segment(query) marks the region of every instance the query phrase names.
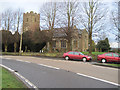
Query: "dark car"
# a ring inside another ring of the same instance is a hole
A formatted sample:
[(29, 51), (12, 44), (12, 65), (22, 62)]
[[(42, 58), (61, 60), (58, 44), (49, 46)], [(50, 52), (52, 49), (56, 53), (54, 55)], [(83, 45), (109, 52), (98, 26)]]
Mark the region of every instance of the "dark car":
[(103, 63), (108, 62), (120, 62), (120, 55), (116, 53), (105, 53), (101, 55), (96, 56), (98, 57), (96, 58)]
[(70, 51), (68, 52), (63, 54), (63, 58), (64, 56), (65, 60), (74, 59), (83, 60), (84, 62), (92, 60), (92, 57), (90, 56), (84, 55), (83, 53), (75, 51)]

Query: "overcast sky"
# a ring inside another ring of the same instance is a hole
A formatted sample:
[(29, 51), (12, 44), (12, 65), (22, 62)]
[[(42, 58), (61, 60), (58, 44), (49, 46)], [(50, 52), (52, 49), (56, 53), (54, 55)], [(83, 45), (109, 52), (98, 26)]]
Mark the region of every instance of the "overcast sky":
[[(51, 2), (56, 1), (54, 0), (0, 0), (0, 13), (5, 11), (5, 10), (9, 8), (13, 9), (17, 9), (20, 8), (24, 10), (24, 12), (28, 12), (33, 11), (39, 13), (40, 8), (42, 7), (43, 3), (48, 2), (49, 2), (53, 1)], [(110, 41), (111, 47), (118, 47), (118, 44), (116, 42), (118, 41), (115, 41), (115, 35), (111, 34), (113, 33), (108, 33), (107, 36), (108, 36)], [(102, 0), (102, 1), (110, 3), (116, 1), (118, 2), (120, 0)], [(112, 4), (109, 4), (109, 8), (112, 8)], [(83, 2), (84, 1), (88, 1), (86, 0), (78, 0)], [(60, 0), (63, 1), (65, 0)], [(59, 0), (56, 0), (57, 1)]]

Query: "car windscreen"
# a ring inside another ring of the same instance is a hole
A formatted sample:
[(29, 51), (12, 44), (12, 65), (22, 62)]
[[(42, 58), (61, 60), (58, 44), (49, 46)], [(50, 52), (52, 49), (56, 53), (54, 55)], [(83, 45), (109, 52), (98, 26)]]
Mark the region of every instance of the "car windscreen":
[(74, 52), (70, 52), (67, 54), (74, 54)]
[(108, 53), (106, 54), (104, 55), (106, 56), (112, 56), (112, 53)]
[(83, 53), (79, 52), (81, 55), (85, 55)]
[(120, 57), (118, 54), (113, 53), (113, 56), (116, 57)]

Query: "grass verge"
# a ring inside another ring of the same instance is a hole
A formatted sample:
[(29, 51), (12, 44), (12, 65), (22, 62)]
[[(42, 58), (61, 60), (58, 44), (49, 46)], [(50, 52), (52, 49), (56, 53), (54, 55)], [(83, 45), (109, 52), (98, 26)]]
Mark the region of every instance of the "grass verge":
[(93, 65), (97, 65), (110, 67), (120, 68), (120, 64), (114, 63), (96, 63)]
[(120, 67), (120, 64), (107, 64), (105, 65), (111, 66)]
[(4, 68), (2, 68), (2, 88), (27, 88), (24, 84), (24, 83), (19, 80), (15, 75)]
[(29, 56), (43, 56), (56, 57), (62, 57), (63, 53), (54, 52), (52, 53), (45, 53), (33, 52), (24, 52), (20, 54), (17, 52), (18, 53), (10, 52), (2, 52), (2, 55), (16, 55)]

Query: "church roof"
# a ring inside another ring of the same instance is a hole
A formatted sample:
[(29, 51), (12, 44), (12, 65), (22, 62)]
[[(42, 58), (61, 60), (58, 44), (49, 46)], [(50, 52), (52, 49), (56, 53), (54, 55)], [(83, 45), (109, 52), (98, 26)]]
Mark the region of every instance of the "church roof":
[[(67, 28), (54, 28), (53, 33), (53, 37), (66, 37), (68, 33), (67, 30)], [(77, 32), (79, 36), (80, 35), (81, 35), (83, 30), (79, 29), (74, 29), (76, 34)], [(74, 33), (73, 29), (72, 28), (72, 33)]]

